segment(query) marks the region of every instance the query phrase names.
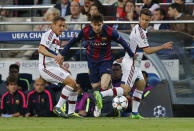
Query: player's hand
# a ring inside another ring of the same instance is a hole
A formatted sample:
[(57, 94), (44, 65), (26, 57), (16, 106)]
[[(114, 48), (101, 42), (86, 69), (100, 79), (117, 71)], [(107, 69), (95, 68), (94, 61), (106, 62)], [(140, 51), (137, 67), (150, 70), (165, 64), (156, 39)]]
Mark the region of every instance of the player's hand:
[(71, 75), (72, 75), (70, 71), (62, 65), (60, 65), (61, 68), (66, 71)]
[(174, 42), (169, 41), (171, 42), (164, 43), (163, 46), (164, 49), (172, 49), (173, 43)]
[(135, 54), (133, 57), (134, 60), (136, 60), (138, 56), (138, 54)]
[(64, 56), (63, 56), (59, 53), (55, 58), (56, 63), (60, 65), (62, 65), (62, 64), (64, 60)]
[(118, 59), (115, 61), (118, 63), (122, 63), (123, 57)]

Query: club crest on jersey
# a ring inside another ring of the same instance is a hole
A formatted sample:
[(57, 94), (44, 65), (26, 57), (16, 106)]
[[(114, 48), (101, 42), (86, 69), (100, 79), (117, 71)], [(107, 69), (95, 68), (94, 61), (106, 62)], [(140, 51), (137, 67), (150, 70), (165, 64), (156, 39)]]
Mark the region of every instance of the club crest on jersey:
[(106, 37), (102, 37), (102, 41), (107, 41), (109, 39)]
[(20, 102), (20, 100), (16, 100), (16, 104), (19, 104)]
[(93, 37), (88, 37), (89, 40), (93, 40), (95, 38)]
[(42, 98), (41, 101), (43, 104), (45, 102), (44, 98)]
[(59, 76), (64, 77), (64, 74), (62, 73), (59, 74), (61, 75)]

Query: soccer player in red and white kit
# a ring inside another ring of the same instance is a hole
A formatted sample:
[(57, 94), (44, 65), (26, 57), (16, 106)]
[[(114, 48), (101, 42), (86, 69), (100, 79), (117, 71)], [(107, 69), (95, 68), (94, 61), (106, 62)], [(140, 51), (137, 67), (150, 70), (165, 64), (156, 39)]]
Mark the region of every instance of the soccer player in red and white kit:
[[(57, 85), (60, 83), (62, 83), (64, 87), (63, 87), (60, 98), (56, 106), (54, 107), (53, 112), (59, 116), (64, 117), (75, 117), (73, 116), (79, 117), (79, 115), (75, 113), (74, 113), (78, 94), (76, 91), (76, 84), (75, 80), (73, 80), (69, 72), (64, 66), (60, 65), (55, 62), (57, 54), (58, 54), (60, 45), (59, 40), (59, 35), (61, 35), (65, 28), (65, 19), (62, 17), (58, 16), (56, 17), (55, 17), (52, 23), (51, 29), (44, 33), (41, 39), (40, 45), (38, 50), (39, 52), (39, 69), (41, 77), (47, 81)], [(66, 102), (67, 100), (69, 104), (68, 113), (68, 115), (63, 112), (62, 108)]]
[[(142, 97), (143, 91), (146, 85), (146, 83), (142, 74), (140, 67), (141, 59), (142, 55), (139, 55), (137, 59), (135, 60), (126, 53), (122, 61), (122, 70), (123, 74), (120, 87), (110, 89), (99, 93), (101, 97), (110, 96), (117, 96), (128, 95), (128, 93), (131, 89), (132, 88), (135, 82), (137, 88), (136, 89), (133, 96), (132, 103), (132, 112), (130, 116), (133, 119), (139, 119), (143, 118), (143, 117), (139, 115), (138, 110)], [(142, 50), (147, 54), (149, 54), (154, 53), (163, 49), (171, 49), (172, 47), (172, 42), (168, 42), (163, 44), (163, 45), (155, 47), (150, 47), (148, 43), (147, 32), (147, 28), (151, 19), (152, 14), (150, 10), (145, 8), (146, 9), (142, 9), (140, 13), (139, 24), (135, 25), (135, 27), (133, 28), (129, 37), (129, 45), (133, 53), (135, 53), (138, 48), (144, 49)], [(101, 98), (97, 99), (99, 100), (101, 104)]]

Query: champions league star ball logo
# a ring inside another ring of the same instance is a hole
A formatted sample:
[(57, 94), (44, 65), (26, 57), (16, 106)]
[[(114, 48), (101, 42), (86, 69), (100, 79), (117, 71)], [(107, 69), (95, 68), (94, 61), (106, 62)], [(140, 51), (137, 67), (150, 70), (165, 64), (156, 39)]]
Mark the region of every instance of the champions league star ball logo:
[(166, 108), (160, 105), (159, 105), (155, 107), (154, 106), (153, 112), (153, 116), (156, 117), (166, 117)]

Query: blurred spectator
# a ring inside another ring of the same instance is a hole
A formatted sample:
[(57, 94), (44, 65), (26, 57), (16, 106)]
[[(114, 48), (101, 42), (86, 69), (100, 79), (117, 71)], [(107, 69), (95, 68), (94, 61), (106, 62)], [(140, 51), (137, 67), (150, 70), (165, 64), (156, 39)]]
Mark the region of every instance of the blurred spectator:
[(111, 77), (112, 79), (112, 83), (113, 87), (120, 87), (121, 82), (122, 72), (121, 65), (117, 63), (114, 63), (112, 67), (112, 73)]
[(186, 7), (185, 2), (185, 0), (174, 0), (174, 3), (180, 4), (182, 9), (182, 12), (186, 15), (191, 15), (192, 13), (188, 7)]
[[(125, 3), (122, 14), (121, 15), (118, 20), (127, 21), (132, 21), (136, 20), (134, 21), (138, 20), (138, 15), (136, 11), (135, 10), (135, 3), (131, 0), (129, 0)], [(134, 24), (119, 24), (117, 30), (131, 30), (134, 26)]]
[(88, 13), (87, 17), (88, 15), (88, 21), (90, 21), (92, 15), (100, 13), (99, 11), (99, 7), (97, 5), (93, 4), (92, 4), (89, 9)]
[(9, 67), (9, 76), (14, 77), (17, 79), (18, 79), (18, 89), (24, 92), (28, 91), (29, 89), (30, 91), (30, 83), (27, 79), (23, 78), (20, 78), (19, 75), (19, 65), (15, 64), (11, 64)]
[(112, 16), (116, 16), (118, 19), (120, 17), (123, 11), (123, 9), (124, 5), (127, 0), (116, 0), (118, 1), (114, 3), (111, 8), (112, 8), (112, 12), (110, 12), (111, 17)]
[(99, 1), (103, 4), (111, 4), (111, 5), (117, 1), (118, 0), (101, 0)]
[(23, 116), (25, 113), (26, 99), (24, 93), (18, 90), (18, 81), (17, 77), (11, 76), (10, 75), (7, 79), (7, 84), (8, 92), (7, 92), (2, 96), (1, 103), (1, 111), (2, 117), (16, 117)]
[[(162, 8), (158, 8), (154, 11), (153, 15), (152, 20), (156, 21), (160, 21), (164, 20), (166, 15), (164, 10)], [(165, 23), (166, 24), (151, 24), (151, 26), (153, 29), (154, 30), (159, 30), (170, 29), (170, 25)]]
[(82, 12), (83, 14), (88, 15), (89, 8), (90, 8), (92, 4), (93, 6), (93, 4), (97, 6), (99, 10), (99, 12), (103, 14), (103, 6), (99, 0), (84, 0), (84, 6), (82, 7), (84, 7)]
[[(193, 16), (189, 16), (182, 13), (182, 10), (181, 5), (177, 4), (178, 3), (174, 3), (170, 5), (168, 9), (168, 13), (169, 17), (171, 17), (175, 20), (193, 20), (194, 18)], [(171, 24), (170, 26), (172, 30), (183, 32), (187, 33), (191, 35), (194, 35), (194, 24)]]
[(91, 100), (91, 95), (88, 93), (86, 92), (91, 89), (92, 89), (92, 87), (89, 80), (89, 76), (88, 73), (80, 73), (79, 75), (78, 73), (76, 80), (78, 91), (78, 99), (76, 103), (76, 113), (78, 113), (83, 116), (93, 116), (94, 107), (95, 105), (92, 99)]
[[(60, 16), (60, 11), (58, 9), (54, 8), (49, 8), (46, 13), (45, 13), (43, 17), (43, 21), (49, 22), (53, 22), (51, 21), (55, 18), (53, 17)], [(45, 31), (49, 30), (51, 25), (38, 25), (36, 26), (35, 26), (33, 30), (36, 31)]]
[(90, 0), (90, 8), (92, 4), (93, 5), (96, 5), (97, 6), (100, 13), (103, 14), (104, 14), (104, 8), (102, 4), (99, 0)]
[(87, 15), (90, 7), (92, 5), (90, 0), (84, 0), (84, 4), (83, 8), (84, 6), (82, 13), (85, 15)]
[(153, 14), (155, 10), (155, 9), (160, 8), (160, 5), (157, 3), (153, 1), (155, 0), (143, 0), (143, 6), (139, 8), (141, 9), (146, 8), (148, 8), (152, 13)]
[[(12, 17), (13, 16), (13, 12), (9, 10), (0, 10), (0, 16), (8, 17)], [(14, 4), (14, 0), (2, 0), (0, 1), (0, 5), (3, 5), (1, 6), (6, 5), (13, 5)]]
[(26, 108), (27, 106), (27, 112), (25, 116), (27, 117), (31, 116), (46, 117), (53, 116), (52, 109), (53, 109), (54, 101), (53, 95), (47, 90), (46, 91), (45, 86), (46, 82), (41, 78), (40, 78), (36, 80), (34, 84), (34, 90), (28, 93), (27, 99), (27, 103)]
[(52, 3), (52, 0), (35, 0), (35, 4), (34, 2), (35, 5), (40, 5), (40, 4), (44, 5), (48, 5)]
[[(81, 10), (80, 5), (78, 2), (73, 1), (71, 4), (70, 8), (71, 12), (71, 15), (69, 15), (65, 17), (66, 21), (71, 22), (80, 22), (87, 21), (87, 16), (81, 14)], [(79, 30), (81, 29), (81, 25), (79, 24), (71, 24), (67, 26), (68, 30)], [(83, 26), (82, 27), (83, 29)]]
[(69, 0), (61, 0), (61, 3), (59, 4), (57, 4), (53, 7), (56, 8), (61, 11), (60, 12), (60, 13), (62, 17), (64, 17), (68, 15), (71, 15), (70, 8), (70, 4)]
[[(14, 3), (15, 1), (15, 5), (34, 5), (35, 4), (35, 0), (15, 0)], [(21, 10), (23, 11), (18, 11), (17, 16), (20, 17), (29, 17), (29, 13), (30, 14), (27, 10)]]

